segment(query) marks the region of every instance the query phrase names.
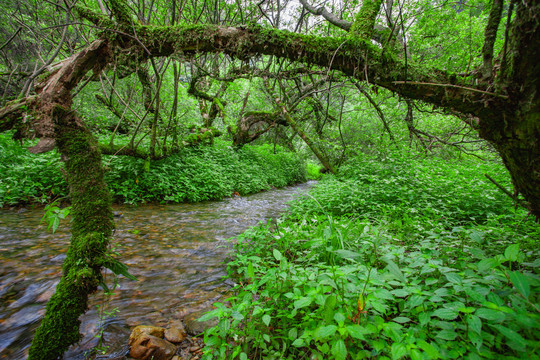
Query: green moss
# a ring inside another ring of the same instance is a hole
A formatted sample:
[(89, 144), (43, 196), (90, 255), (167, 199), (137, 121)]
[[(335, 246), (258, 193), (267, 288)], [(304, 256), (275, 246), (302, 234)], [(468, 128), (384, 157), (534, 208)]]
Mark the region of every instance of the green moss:
[(79, 317), (86, 311), (88, 295), (95, 291), (101, 278), (101, 268), (114, 226), (110, 195), (104, 180), (104, 170), (101, 163), (101, 157), (96, 142), (88, 131), (80, 126), (74, 114), (60, 107), (56, 107), (53, 114), (57, 124), (57, 132), (56, 143), (63, 157), (67, 158), (65, 165), (72, 206), (72, 238), (63, 267), (63, 274), (55, 293), (47, 305), (45, 317), (34, 338), (29, 354), (29, 359), (53, 359), (60, 358), (70, 345), (79, 340)]
[(131, 12), (129, 8), (124, 0), (109, 0), (108, 2), (111, 9), (118, 23), (124, 26), (131, 26), (132, 22)]
[(114, 28), (114, 23), (107, 17), (102, 14), (95, 11), (87, 7), (77, 4), (76, 3), (74, 9), (78, 16), (87, 20), (93, 23), (98, 26), (105, 28)]
[(371, 40), (374, 29), (375, 21), (379, 11), (382, 4), (382, 0), (364, 0), (361, 8), (356, 16), (349, 33), (353, 36), (357, 36), (363, 39)]

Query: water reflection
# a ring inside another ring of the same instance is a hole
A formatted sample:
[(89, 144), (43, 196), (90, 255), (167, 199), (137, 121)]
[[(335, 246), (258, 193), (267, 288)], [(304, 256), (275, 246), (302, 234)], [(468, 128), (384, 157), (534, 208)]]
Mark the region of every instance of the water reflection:
[[(118, 309), (117, 317), (111, 318), (99, 314), (98, 305), (103, 309), (105, 300), (101, 292), (92, 298), (90, 309), (82, 318), (81, 332), (84, 336), (80, 343), (64, 357), (70, 359), (83, 358), (83, 351), (92, 348), (97, 344), (98, 321), (100, 317), (104, 319), (105, 339), (111, 347), (122, 346), (126, 343), (130, 327), (140, 324), (166, 325), (170, 320), (180, 318), (188, 312), (206, 306), (219, 299), (221, 295), (229, 286), (222, 278), (225, 273), (225, 262), (230, 249), (227, 239), (264, 220), (276, 217), (284, 210), (286, 203), (298, 193), (306, 190), (309, 183), (239, 198), (233, 198), (218, 202), (209, 202), (194, 204), (127, 206), (116, 207), (115, 211), (121, 216), (116, 219), (115, 245), (125, 263), (129, 265), (131, 273), (140, 279), (136, 282), (121, 278), (107, 310)], [(0, 359), (25, 359), (34, 332), (43, 316), (45, 304), (53, 293), (61, 273), (61, 268), (69, 241), (68, 226), (60, 227), (54, 235), (47, 233), (45, 225), (40, 223), (43, 210), (18, 211), (0, 210)]]

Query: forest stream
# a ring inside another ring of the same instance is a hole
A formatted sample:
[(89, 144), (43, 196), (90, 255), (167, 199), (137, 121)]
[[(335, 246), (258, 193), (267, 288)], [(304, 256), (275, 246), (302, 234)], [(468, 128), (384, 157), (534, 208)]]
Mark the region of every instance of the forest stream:
[[(111, 352), (126, 345), (131, 327), (142, 324), (164, 326), (173, 319), (180, 319), (188, 313), (207, 308), (222, 297), (233, 284), (222, 277), (226, 274), (226, 262), (231, 250), (229, 239), (262, 221), (277, 217), (297, 194), (305, 192), (312, 183), (307, 183), (247, 196), (230, 198), (220, 201), (189, 204), (126, 206), (115, 206), (116, 227), (114, 242), (123, 262), (129, 266), (130, 273), (137, 277), (139, 281), (131, 281), (121, 277), (110, 301), (106, 302), (102, 290), (92, 297), (89, 310), (82, 318), (81, 332), (84, 338), (65, 355), (64, 359), (84, 359), (84, 353), (98, 344), (97, 334), (102, 330), (105, 343)], [(16, 210), (0, 210), (0, 359), (25, 359), (33, 334), (44, 314), (45, 304), (53, 293), (61, 275), (61, 268), (69, 243), (69, 231), (68, 220), (61, 224), (54, 235), (47, 231), (47, 225), (40, 222), (44, 213), (42, 209), (32, 210), (20, 209)], [(114, 286), (110, 272), (107, 276), (109, 287)], [(106, 316), (112, 312), (116, 316)]]

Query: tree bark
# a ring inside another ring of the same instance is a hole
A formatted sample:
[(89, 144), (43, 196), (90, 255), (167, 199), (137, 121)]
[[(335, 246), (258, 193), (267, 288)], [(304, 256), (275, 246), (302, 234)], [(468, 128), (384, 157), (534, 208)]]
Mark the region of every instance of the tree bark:
[(69, 347), (80, 339), (79, 329), (80, 323), (79, 317), (87, 311), (88, 296), (95, 291), (102, 278), (101, 271), (103, 265), (107, 260), (107, 249), (114, 225), (110, 194), (104, 179), (104, 171), (97, 143), (72, 112), (63, 108), (58, 105), (54, 111), (53, 116), (57, 126), (56, 144), (63, 158), (67, 159), (65, 163), (66, 175), (70, 190), (70, 198), (72, 205), (71, 213), (73, 218), (71, 243), (62, 267), (63, 274), (54, 294), (47, 304), (45, 316), (35, 335), (29, 354), (29, 360), (40, 359), (47, 360), (60, 358)]

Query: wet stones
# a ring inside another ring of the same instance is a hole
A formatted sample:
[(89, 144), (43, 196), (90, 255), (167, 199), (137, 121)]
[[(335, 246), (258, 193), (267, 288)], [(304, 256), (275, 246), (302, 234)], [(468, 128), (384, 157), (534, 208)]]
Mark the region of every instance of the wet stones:
[(130, 348), (130, 356), (135, 359), (146, 360), (170, 360), (175, 355), (177, 348), (171, 343), (165, 340), (142, 332), (137, 338), (135, 338)]
[(129, 338), (129, 345), (131, 346), (135, 341), (138, 338), (143, 334), (146, 334), (161, 338), (163, 337), (165, 330), (164, 328), (155, 326), (140, 325), (134, 328)]
[(186, 337), (187, 335), (183, 325), (181, 322), (175, 322), (175, 323), (165, 330), (164, 335), (165, 339), (173, 343), (179, 343), (183, 341)]
[(218, 318), (213, 318), (209, 320), (205, 321), (199, 321), (199, 318), (212, 309), (205, 309), (191, 313), (185, 316), (184, 321), (186, 330), (189, 334), (194, 336), (199, 334), (203, 332), (208, 328), (212, 327), (217, 326), (218, 322)]
[(174, 323), (166, 329), (161, 327), (143, 325), (135, 327), (131, 334), (129, 339), (130, 351), (130, 356), (135, 359), (142, 360), (171, 360), (175, 355), (177, 351), (177, 347), (172, 343), (181, 343), (186, 337), (186, 333), (181, 323)]

